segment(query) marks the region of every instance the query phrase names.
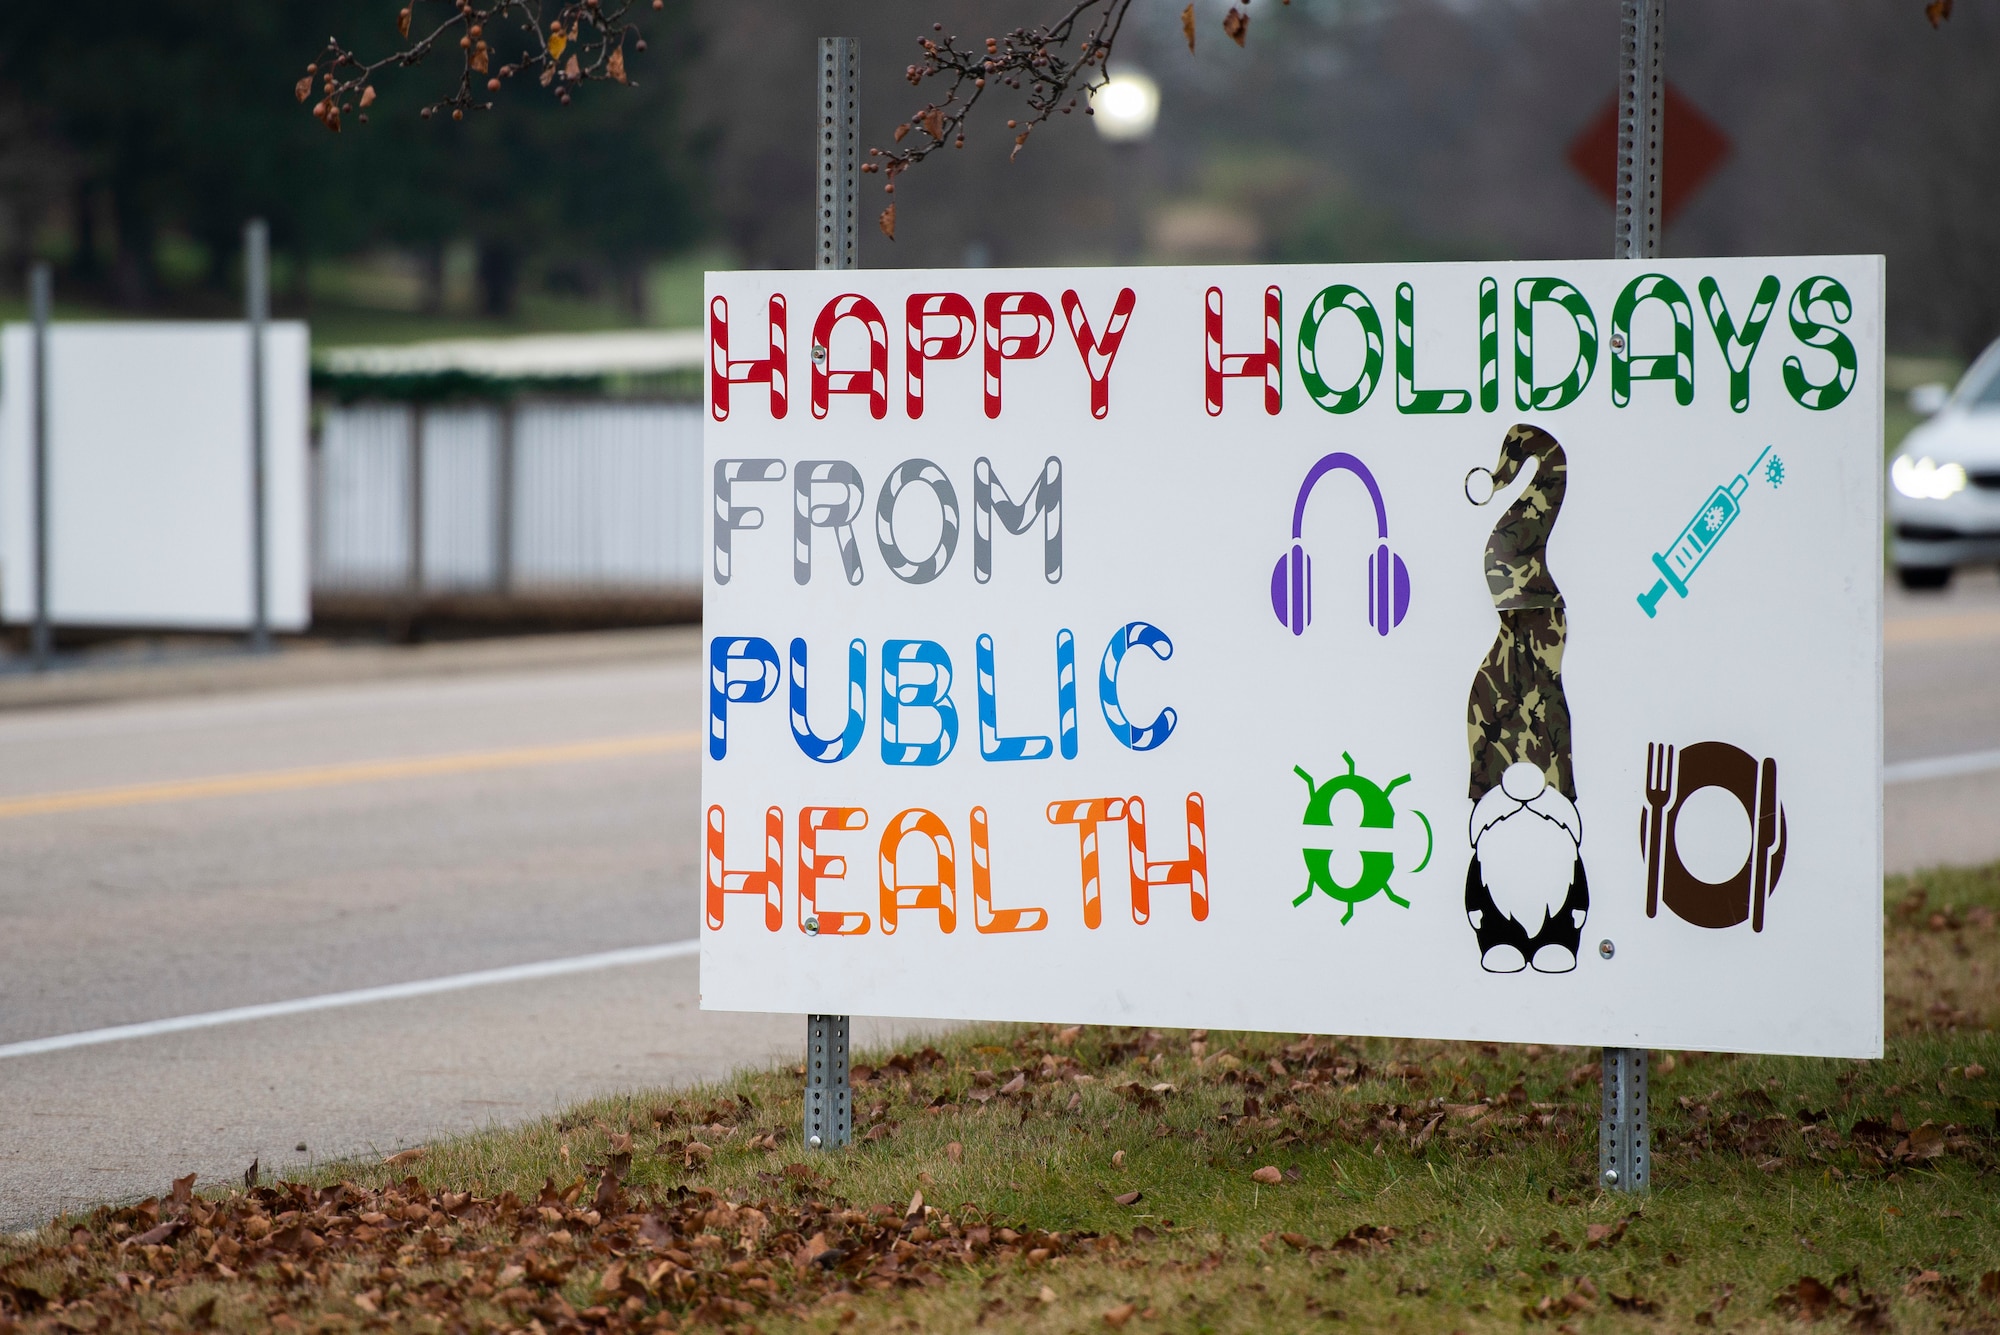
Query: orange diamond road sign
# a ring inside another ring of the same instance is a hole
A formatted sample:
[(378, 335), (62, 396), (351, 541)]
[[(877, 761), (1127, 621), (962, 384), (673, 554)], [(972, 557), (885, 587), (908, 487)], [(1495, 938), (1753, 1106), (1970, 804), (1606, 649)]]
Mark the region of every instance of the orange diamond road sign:
[[(1670, 221), (1682, 205), (1687, 204), (1731, 152), (1732, 145), (1727, 135), (1669, 83), (1664, 92), (1664, 168), (1662, 222)], [(1615, 201), (1618, 128), (1618, 101), (1615, 94), (1572, 142), (1566, 156), (1571, 166), (1607, 201)]]

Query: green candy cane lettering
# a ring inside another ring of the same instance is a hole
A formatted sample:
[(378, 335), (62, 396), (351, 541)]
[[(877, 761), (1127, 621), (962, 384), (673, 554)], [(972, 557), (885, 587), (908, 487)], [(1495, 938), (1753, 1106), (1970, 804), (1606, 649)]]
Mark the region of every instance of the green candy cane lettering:
[(1742, 327), (1738, 330), (1714, 277), (1704, 277), (1697, 286), (1705, 312), (1729, 368), (1730, 401), (1732, 410), (1738, 413), (1747, 412), (1750, 401), (1750, 367), (1781, 290), (1778, 277), (1768, 274), (1758, 287)]
[[(1632, 380), (1670, 380), (1674, 383), (1676, 403), (1686, 407), (1693, 401), (1694, 331), (1692, 306), (1683, 288), (1668, 276), (1655, 273), (1639, 276), (1625, 287), (1615, 303), (1612, 319), (1611, 352), (1611, 376), (1612, 402), (1619, 407), (1629, 406)], [(1674, 352), (1670, 355), (1635, 355), (1632, 348), (1631, 324), (1638, 305), (1647, 300), (1660, 301), (1668, 307), (1674, 325)]]
[[(1557, 278), (1519, 279), (1515, 293), (1515, 371), (1517, 407), (1524, 411), (1561, 409), (1579, 398), (1595, 370), (1598, 338), (1595, 318), (1589, 303), (1575, 287)], [(1578, 341), (1576, 359), (1564, 378), (1551, 385), (1538, 385), (1535, 380), (1535, 307), (1544, 303), (1559, 305), (1573, 321)]]
[[(1789, 319), (1793, 333), (1804, 345), (1829, 352), (1835, 360), (1835, 374), (1827, 382), (1815, 383), (1807, 378), (1802, 360), (1796, 356), (1787, 357), (1783, 365), (1783, 377), (1788, 392), (1802, 407), (1816, 411), (1830, 410), (1844, 401), (1853, 390), (1857, 375), (1857, 354), (1851, 341), (1833, 325), (1846, 323), (1852, 316), (1852, 303), (1844, 285), (1829, 276), (1817, 276), (1805, 280), (1794, 290), (1789, 305)], [(1811, 317), (1812, 307), (1821, 304), (1828, 306), (1833, 324), (1824, 323)]]
[(1399, 285), (1396, 292), (1396, 394), (1398, 411), (1405, 414), (1451, 414), (1469, 412), (1473, 397), (1468, 391), (1456, 389), (1436, 390), (1420, 390), (1415, 387), (1414, 308), (1414, 288), (1406, 282)]
[[(1369, 299), (1355, 287), (1340, 284), (1327, 287), (1312, 300), (1301, 322), (1298, 340), (1298, 358), (1302, 380), (1312, 400), (1325, 411), (1336, 414), (1353, 413), (1367, 402), (1380, 379), (1384, 360), (1384, 340), (1380, 318)], [(1364, 344), (1363, 366), (1357, 378), (1345, 389), (1333, 389), (1320, 371), (1317, 342), (1322, 323), (1334, 310), (1347, 310), (1358, 321)]]
[(1480, 280), (1479, 294), (1480, 409), (1489, 413), (1497, 410), (1499, 401), (1500, 350), (1498, 315), (1498, 290), (1496, 281), (1489, 276)]

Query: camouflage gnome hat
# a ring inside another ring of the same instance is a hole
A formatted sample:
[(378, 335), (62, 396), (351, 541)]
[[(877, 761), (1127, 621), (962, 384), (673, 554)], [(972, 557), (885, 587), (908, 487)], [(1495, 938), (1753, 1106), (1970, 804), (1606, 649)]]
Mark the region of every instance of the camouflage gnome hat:
[(1475, 676), (1468, 703), (1467, 723), (1471, 765), (1469, 794), (1475, 801), (1496, 787), (1509, 765), (1527, 761), (1543, 772), (1550, 787), (1575, 801), (1569, 714), (1561, 683), (1561, 663), (1567, 635), (1563, 598), (1547, 566), (1546, 546), (1561, 509), (1566, 486), (1566, 459), (1561, 445), (1546, 430), (1522, 423), (1508, 429), (1491, 477), (1493, 491), (1482, 505), (1517, 478), (1529, 459), (1536, 463), (1531, 479), (1493, 527), (1485, 548), (1484, 574), (1500, 620), (1499, 633)]

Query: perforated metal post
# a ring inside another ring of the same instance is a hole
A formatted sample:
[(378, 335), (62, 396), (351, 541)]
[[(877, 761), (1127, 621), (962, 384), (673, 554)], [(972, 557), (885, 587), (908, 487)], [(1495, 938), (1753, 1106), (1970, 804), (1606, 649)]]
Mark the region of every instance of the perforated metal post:
[[(818, 270), (849, 270), (858, 268), (857, 198), (859, 191), (858, 87), (856, 81), (856, 40), (836, 37), (819, 39), (819, 175), (816, 224)], [(843, 1015), (808, 1015), (807, 1023), (806, 1082), (803, 1119), (804, 1144), (810, 1151), (846, 1147), (852, 1140), (852, 1103), (849, 1076), (850, 1017)], [(807, 932), (817, 940), (816, 919), (808, 919)], [(826, 355), (815, 347), (815, 359)]]
[(819, 179), (817, 233), (817, 268), (821, 270), (849, 270), (858, 268), (858, 235), (857, 224), (860, 154), (858, 131), (857, 41), (852, 37), (819, 38)]
[(804, 1141), (807, 1149), (836, 1149), (849, 1144), (852, 1137), (852, 1104), (849, 1077), (849, 1016), (809, 1015), (807, 1019), (806, 1087), (804, 1105)]
[(1642, 1194), (1650, 1188), (1650, 1143), (1647, 1051), (1633, 1048), (1606, 1048), (1603, 1052), (1603, 1097), (1600, 1130), (1600, 1180), (1607, 1190)]
[(1625, 259), (1656, 258), (1660, 252), (1664, 114), (1664, 0), (1621, 0), (1618, 143), (1613, 257)]
[(265, 361), (265, 336), (269, 313), (268, 259), (268, 227), (264, 219), (253, 219), (245, 227), (245, 279), (246, 319), (249, 335), (249, 393), (252, 605), (251, 649), (262, 652), (270, 648), (268, 604)]
[[(1664, 0), (1621, 0), (1617, 189), (1614, 207), (1614, 259), (1656, 259), (1660, 249), (1664, 113)], [(1641, 1194), (1650, 1189), (1650, 1148), (1648, 1058), (1644, 1049), (1605, 1048), (1602, 1055), (1603, 1099), (1600, 1126), (1600, 1181), (1606, 1190)]]

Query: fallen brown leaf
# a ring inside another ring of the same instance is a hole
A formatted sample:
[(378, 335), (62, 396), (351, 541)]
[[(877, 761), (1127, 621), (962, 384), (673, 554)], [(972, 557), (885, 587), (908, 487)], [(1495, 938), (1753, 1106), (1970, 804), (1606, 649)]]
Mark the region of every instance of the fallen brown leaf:
[(1135, 1314), (1137, 1310), (1135, 1303), (1124, 1302), (1103, 1313), (1102, 1318), (1105, 1324), (1115, 1329), (1121, 1329)]
[(1274, 1185), (1283, 1181), (1283, 1173), (1278, 1167), (1268, 1165), (1259, 1168), (1251, 1174), (1252, 1180), (1264, 1184)]
[(1114, 1197), (1115, 1203), (1127, 1207), (1137, 1204), (1142, 1198), (1142, 1192), (1134, 1189), (1134, 1191)]
[(1195, 51), (1196, 30), (1194, 4), (1190, 3), (1183, 10), (1181, 16), (1181, 25), (1188, 48), (1191, 53)]
[(1223, 27), (1226, 34), (1242, 48), (1245, 44), (1249, 17), (1233, 6), (1223, 18)]
[(419, 1146), (395, 1153), (382, 1159), (382, 1163), (387, 1166), (396, 1166), (416, 1162), (422, 1159), (427, 1153), (427, 1147)]
[(946, 1156), (953, 1163), (960, 1163), (963, 1158), (963, 1147), (960, 1142), (952, 1141), (946, 1147)]
[(1827, 1286), (1813, 1276), (1804, 1276), (1780, 1291), (1774, 1300), (1774, 1307), (1802, 1321), (1817, 1321), (1835, 1306), (1843, 1306)]

